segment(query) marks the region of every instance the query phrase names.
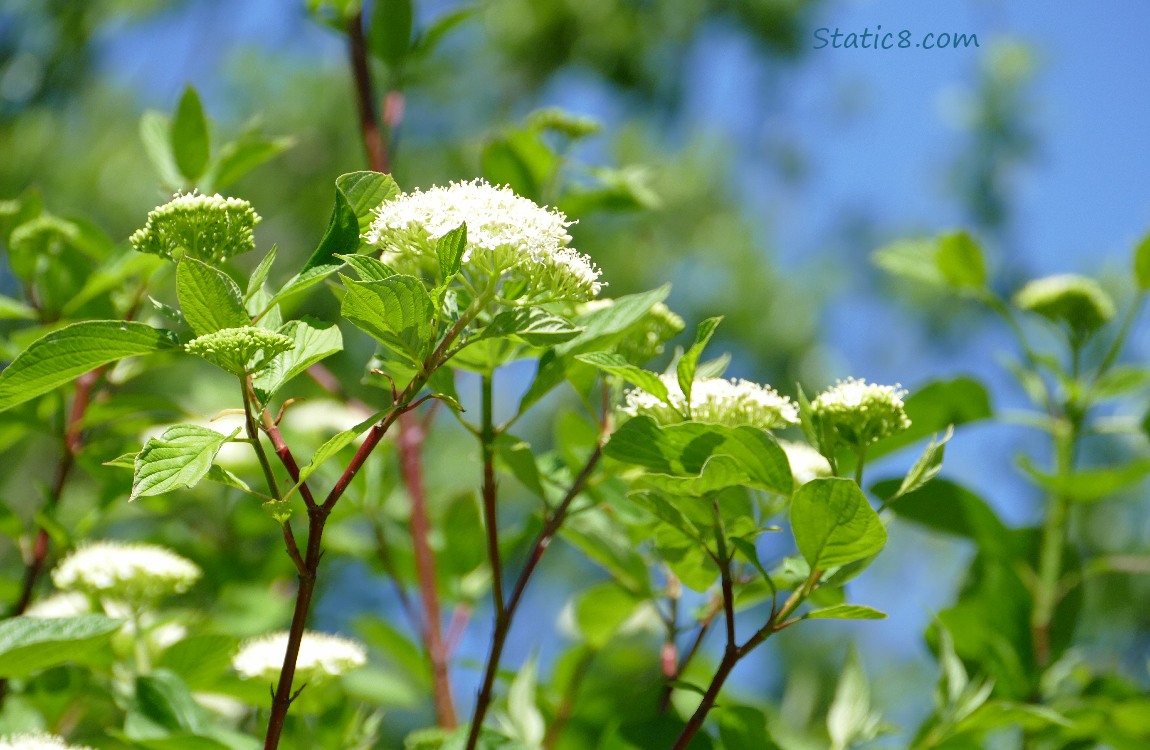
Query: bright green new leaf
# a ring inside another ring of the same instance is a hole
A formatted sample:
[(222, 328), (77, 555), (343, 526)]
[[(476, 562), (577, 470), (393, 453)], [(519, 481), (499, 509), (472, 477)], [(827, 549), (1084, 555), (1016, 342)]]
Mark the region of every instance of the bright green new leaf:
[(4, 296), (0, 296), (0, 320), (34, 320), (38, 317), (36, 310), (30, 306), (10, 297)]
[(786, 455), (772, 436), (756, 428), (744, 426), (733, 428), (720, 425), (688, 422), (662, 427), (649, 417), (641, 416), (630, 419), (617, 430), (604, 448), (604, 453), (611, 458), (643, 467), (652, 473), (692, 477), (700, 477), (712, 456), (722, 455), (726, 457), (721, 463), (723, 472), (740, 472), (746, 475), (746, 484), (787, 496), (793, 488), (793, 481)]
[(432, 321), (434, 314), (433, 305), (422, 282), (411, 276), (397, 275), (381, 281), (369, 282), (356, 282), (341, 275), (347, 290), (342, 302), (341, 312), (344, 317), (377, 340), (417, 364), (421, 363), (430, 342)]
[(197, 750), (211, 748), (214, 741), (196, 735), (209, 729), (210, 720), (206, 711), (196, 703), (187, 685), (173, 672), (163, 669), (157, 669), (153, 673), (138, 677), (136, 681), (135, 706), (141, 714), (155, 724), (173, 733), (192, 733), (184, 737), (180, 747)]
[(620, 335), (646, 315), (654, 305), (665, 300), (670, 291), (670, 285), (666, 284), (655, 289), (645, 292), (617, 298), (612, 305), (598, 309), (575, 318), (574, 323), (585, 328), (581, 334), (558, 348), (561, 355), (565, 355), (603, 349), (603, 344), (613, 336)]
[(204, 190), (222, 190), (242, 177), (255, 168), (284, 152), (294, 145), (294, 140), (289, 137), (268, 138), (255, 133), (243, 135), (239, 140), (227, 143), (221, 148), (217, 157), (210, 165), (204, 180), (205, 185)]
[(166, 186), (173, 189), (180, 186), (183, 182), (172, 148), (171, 139), (171, 123), (168, 117), (156, 111), (147, 111), (141, 117), (139, 127), (140, 136), (146, 154), (162, 183)]
[(341, 351), (343, 347), (342, 336), (338, 326), (331, 323), (314, 326), (302, 320), (293, 320), (283, 325), (277, 332), (294, 339), (294, 348), (274, 356), (270, 362), (253, 377), (253, 385), (261, 402), (266, 404), (284, 384), (304, 372), (312, 365)]
[(799, 550), (813, 570), (822, 570), (847, 564), (879, 553), (885, 544), (887, 536), (884, 526), (860, 489), (853, 481), (841, 478), (816, 478), (798, 488), (794, 494), (791, 507), (792, 528)]
[(618, 376), (635, 386), (653, 395), (665, 403), (670, 404), (668, 388), (658, 375), (631, 364), (618, 355), (605, 352), (593, 352), (585, 354), (576, 355), (576, 359), (594, 366), (607, 373)]
[(36, 340), (0, 374), (0, 412), (52, 390), (97, 367), (125, 357), (142, 355), (178, 347), (178, 342), (170, 332), (153, 328), (142, 323), (125, 321), (86, 321), (59, 328)]
[(228, 328), (241, 328), (251, 325), (251, 318), (245, 308), (241, 291), (237, 284), (226, 274), (194, 258), (184, 256), (177, 266), (177, 293), (183, 316), (196, 335), (200, 336)]
[(645, 474), (637, 481), (640, 485), (658, 490), (665, 493), (693, 497), (703, 497), (713, 492), (730, 487), (747, 486), (755, 484), (754, 480), (737, 460), (727, 455), (717, 454), (709, 457), (696, 476), (679, 476), (656, 473)]
[(129, 502), (139, 497), (159, 495), (183, 487), (193, 487), (208, 474), (216, 454), (224, 444), (238, 433), (238, 429), (229, 436), (208, 428), (187, 424), (180, 424), (168, 428), (160, 437), (149, 439), (135, 459), (133, 486)]
[(937, 435), (933, 437), (917, 461), (906, 474), (897, 493), (893, 496), (892, 500), (903, 496), (921, 487), (936, 477), (941, 469), (946, 444), (953, 435), (953, 428), (949, 427), (941, 441), (937, 440)]
[(1142, 291), (1146, 291), (1150, 290), (1150, 232), (1138, 243), (1135, 249), (1134, 258), (1134, 274), (1138, 287)]
[(245, 301), (250, 298), (261, 290), (266, 280), (275, 261), (278, 251), (278, 247), (274, 245), (259, 263), (253, 271), (248, 280), (244, 297)]
[(210, 157), (210, 145), (207, 121), (199, 98), (194, 88), (188, 86), (181, 97), (174, 117), (171, 122), (170, 141), (176, 164), (184, 177), (189, 183), (193, 183), (203, 175)]
[(702, 321), (698, 326), (694, 343), (680, 358), (676, 367), (677, 379), (685, 399), (686, 408), (689, 416), (691, 399), (692, 387), (695, 378), (697, 364), (703, 350), (723, 317), (714, 317)]
[(83, 615), (69, 618), (44, 618), (16, 617), (0, 622), (0, 678), (21, 678), (42, 670), (62, 664), (98, 662), (109, 654), (104, 646), (125, 621), (100, 615)]
[(345, 262), (355, 270), (361, 281), (381, 281), (396, 275), (396, 271), (379, 260), (371, 256), (358, 254), (350, 255), (341, 254), (336, 256)]
[(499, 312), (473, 341), (499, 337), (508, 337), (521, 341), (530, 346), (543, 347), (552, 346), (571, 340), (583, 331), (566, 319), (534, 307), (516, 307)]
[(324, 463), (336, 455), (342, 450), (353, 443), (358, 437), (380, 421), (390, 409), (386, 409), (375, 414), (351, 428), (338, 433), (328, 440), (318, 449), (309, 462), (300, 468), (299, 480), (283, 494), (283, 499), (287, 500), (295, 490), (311, 476)]
[(584, 639), (591, 648), (597, 650), (604, 648), (609, 644), (621, 625), (633, 615), (640, 601), (634, 594), (611, 581), (606, 581), (588, 588), (579, 595), (574, 606), (575, 621)]
[(845, 750), (872, 739), (880, 732), (881, 718), (871, 705), (871, 692), (857, 652), (853, 647), (849, 653), (827, 715), (827, 727), (831, 742), (831, 750)]
[(940, 236), (935, 259), (941, 274), (951, 284), (958, 287), (982, 287), (986, 285), (987, 271), (981, 248), (971, 235), (964, 230)]
[(921, 239), (897, 241), (874, 252), (871, 257), (873, 263), (887, 272), (899, 277), (935, 286), (947, 286), (947, 279), (943, 275), (936, 260), (936, 244), (933, 239), (926, 238)]
[(537, 705), (537, 659), (533, 654), (519, 669), (508, 690), (508, 728), (513, 739), (519, 740), (524, 748), (532, 748), (541, 747), (546, 728), (545, 720)]
[(1101, 400), (1115, 398), (1138, 392), (1150, 386), (1150, 369), (1133, 365), (1119, 365), (1113, 367), (1096, 381), (1090, 391), (1091, 398)]
[(840, 604), (810, 611), (804, 615), (802, 619), (885, 619), (887, 614), (864, 605)]
[(446, 233), (436, 241), (436, 251), (439, 263), (442, 284), (446, 285), (459, 271), (466, 248), (467, 238), (467, 231), (466, 224), (461, 224), (460, 226)]

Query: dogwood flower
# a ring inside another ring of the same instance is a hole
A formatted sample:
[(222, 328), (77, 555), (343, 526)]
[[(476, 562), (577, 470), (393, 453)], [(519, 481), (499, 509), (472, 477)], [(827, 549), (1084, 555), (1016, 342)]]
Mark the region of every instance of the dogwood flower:
[(261, 220), (247, 201), (235, 198), (225, 198), (219, 195), (207, 196), (193, 192), (184, 194), (176, 193), (171, 201), (150, 211), (144, 227), (131, 235), (129, 241), (135, 251), (159, 255), (174, 260), (186, 255), (211, 263), (218, 262), (254, 249), (253, 227)]
[(908, 393), (899, 386), (869, 384), (861, 379), (850, 378), (837, 381), (835, 385), (818, 395), (811, 404), (816, 419), (831, 426), (844, 443), (860, 450), (881, 439), (906, 430), (911, 423), (905, 412), (903, 398)]
[(135, 603), (146, 602), (168, 594), (181, 593), (189, 589), (201, 576), (201, 569), (190, 561), (161, 546), (149, 544), (131, 544), (112, 541), (86, 543), (61, 561), (52, 573), (52, 580), (59, 589), (113, 598)]
[[(366, 663), (366, 648), (359, 642), (333, 635), (307, 631), (303, 634), (296, 666), (296, 678), (302, 682), (316, 682), (341, 675)], [(270, 682), (278, 679), (287, 649), (289, 635), (285, 630), (249, 640), (242, 644), (232, 661), (233, 668), (244, 679), (262, 679)]]
[[(751, 425), (766, 430), (782, 428), (798, 422), (798, 413), (796, 405), (772, 388), (741, 379), (703, 378), (694, 381), (691, 390), (690, 413), (692, 421), (716, 423), (730, 426)], [(686, 421), (686, 399), (673, 373), (659, 377), (668, 390), (670, 405), (642, 389), (631, 389), (625, 395), (625, 401), (621, 411), (628, 416), (647, 415), (664, 425)]]
[(482, 284), (501, 278), (504, 293), (516, 293), (531, 301), (585, 301), (598, 294), (603, 284), (598, 281), (601, 272), (589, 257), (569, 247), (571, 238), (566, 229), (572, 224), (561, 211), (541, 206), (503, 186), (494, 186), (480, 179), (413, 191), (379, 205), (364, 241), (383, 250), (382, 260), (402, 272), (415, 274), (438, 271), (437, 239), (466, 223), (466, 244), (462, 257), (462, 272)]
[(295, 344), (291, 337), (262, 328), (252, 327), (227, 328), (197, 337), (185, 345), (185, 351), (201, 357), (229, 372), (240, 375), (259, 370), (278, 354), (294, 348)]

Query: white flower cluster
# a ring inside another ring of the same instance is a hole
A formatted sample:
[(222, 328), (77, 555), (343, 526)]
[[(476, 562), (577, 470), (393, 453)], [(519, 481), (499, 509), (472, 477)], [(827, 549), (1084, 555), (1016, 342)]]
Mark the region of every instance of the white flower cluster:
[(832, 475), (832, 468), (828, 460), (814, 448), (805, 443), (780, 440), (779, 444), (786, 454), (793, 478), (798, 486), (820, 477), (827, 477)]
[(811, 405), (816, 418), (825, 424), (829, 424), (844, 442), (858, 449), (864, 448), (874, 442), (906, 430), (911, 423), (905, 412), (903, 399), (908, 393), (899, 386), (869, 384), (861, 379), (849, 378), (837, 381), (835, 385), (817, 396)]
[[(367, 656), (365, 647), (356, 641), (332, 635), (307, 631), (302, 637), (296, 668), (297, 682), (315, 682), (341, 675), (366, 663)], [(260, 678), (270, 682), (278, 679), (286, 652), (289, 636), (288, 632), (278, 632), (246, 641), (233, 658), (232, 665), (243, 679)]]
[(135, 603), (142, 603), (172, 593), (181, 593), (189, 589), (200, 577), (202, 571), (194, 563), (161, 546), (146, 544), (129, 544), (111, 541), (88, 543), (77, 549), (60, 562), (51, 575), (57, 588), (68, 591), (77, 591), (98, 596), (105, 596)]
[(160, 255), (176, 261), (182, 254), (212, 262), (217, 262), (253, 250), (255, 246), (253, 228), (261, 220), (247, 201), (235, 198), (225, 198), (219, 194), (208, 196), (194, 192), (186, 194), (177, 193), (171, 201), (150, 211), (145, 226), (131, 235), (129, 241), (135, 251)]
[[(716, 423), (729, 426), (750, 425), (766, 430), (782, 428), (798, 422), (798, 411), (796, 405), (772, 388), (744, 380), (729, 380), (721, 378), (702, 378), (694, 381), (691, 390), (690, 414), (693, 421)], [(677, 423), (686, 420), (686, 400), (674, 373), (659, 377), (668, 389), (671, 406), (639, 388), (630, 390), (626, 394), (622, 412), (631, 416), (647, 415), (663, 425)]]
[(516, 195), (509, 186), (496, 187), (480, 179), (410, 192), (380, 205), (364, 240), (383, 249), (383, 261), (408, 273), (437, 268), (436, 239), (466, 223), (467, 241), (462, 260), (464, 270), (474, 277), (504, 276), (504, 282), (524, 282), (527, 296), (534, 299), (583, 301), (597, 295), (601, 289), (600, 272), (589, 257), (567, 246), (572, 239), (566, 230), (572, 223), (558, 210), (541, 207), (529, 199)]
[(60, 736), (45, 734), (20, 734), (0, 737), (0, 750), (93, 750), (89, 747), (70, 745)]

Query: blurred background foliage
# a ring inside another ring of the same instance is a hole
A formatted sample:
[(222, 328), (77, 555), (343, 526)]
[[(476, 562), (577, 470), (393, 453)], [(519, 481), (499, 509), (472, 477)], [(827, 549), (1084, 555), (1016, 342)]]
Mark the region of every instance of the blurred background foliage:
[[(816, 0), (645, 1), (493, 0), (471, 4), (417, 2), (413, 54), (376, 60), (378, 79), (387, 85), (395, 177), (404, 189), (483, 175), (572, 214), (574, 244), (601, 264), (611, 297), (674, 283), (669, 305), (690, 321), (724, 314), (715, 349), (732, 353), (730, 374), (776, 384), (787, 393), (798, 380), (817, 388), (848, 372), (914, 387), (933, 378), (970, 372), (988, 383), (998, 410), (1019, 406), (1025, 397), (994, 359), (1007, 340), (974, 306), (883, 279), (868, 263), (870, 252), (893, 238), (961, 224), (983, 239), (1003, 293), (1036, 272), (1097, 269), (1123, 254), (1150, 220), (1145, 188), (1147, 107), (1127, 90), (1088, 89), (1071, 57), (1085, 48), (1112, 67), (1147, 72), (1132, 43), (1104, 39), (1090, 15), (1051, 21), (986, 0), (943, 12), (903, 3), (877, 20), (874, 5)], [(159, 180), (140, 138), (139, 118), (147, 109), (171, 114), (186, 83), (195, 85), (214, 124), (212, 146), (266, 136), (285, 150), (224, 190), (250, 200), (264, 219), (256, 233), (260, 248), (279, 245), (283, 277), (315, 248), (331, 208), (333, 176), (365, 167), (343, 37), (322, 24), (343, 2), (290, 3), (159, 0), (7, 0), (0, 9), (0, 200), (37, 193), (52, 214), (85, 219), (118, 246), (176, 186)], [(139, 438), (142, 420), (121, 419), (102, 450), (90, 450), (60, 525), (83, 530), (93, 507), (107, 507), (100, 530), (129, 537), (156, 535), (202, 563), (216, 561), (202, 598), (218, 628), (238, 634), (259, 632), (285, 621), (291, 570), (261, 510), (208, 494), (150, 500), (146, 510), (120, 508), (124, 478), (99, 462)], [(934, 611), (953, 600), (969, 547), (900, 525), (887, 555), (860, 584), (860, 598), (892, 612), (892, 621), (858, 627), (878, 707), (909, 728), (927, 709), (936, 670), (920, 635)], [(822, 723), (845, 653), (842, 628), (829, 625), (779, 637), (754, 668), (737, 673), (736, 690), (773, 696), (791, 724)], [(407, 518), (389, 463), (377, 462), (379, 529), (334, 525), (329, 542), (341, 574), (328, 574), (318, 623), (349, 628), (361, 609), (397, 607), (395, 594), (372, 575), (384, 572), (374, 532), (395, 538)], [(1010, 523), (1033, 521), (1040, 496), (1020, 479), (1012, 459), (1040, 444), (1018, 425), (979, 426), (954, 441), (945, 472), (968, 478)], [(1134, 576), (1103, 576), (1090, 588), (1081, 629), (1085, 658), (1144, 682), (1150, 614), (1127, 604), (1150, 594)], [(979, 49), (852, 56), (810, 49), (814, 27), (875, 23), (979, 33)], [(427, 444), (429, 489), (445, 543), (463, 548), (475, 523), (455, 500), (474, 487), (475, 461), (459, 435), (444, 429)], [(1084, 555), (1144, 552), (1150, 541), (1145, 502), (1090, 505), (1074, 519)], [(160, 372), (132, 390), (153, 418), (209, 417), (223, 398), (210, 378), (192, 380), (171, 400)], [(46, 434), (40, 443), (3, 446), (5, 500), (29, 514), (39, 500), (23, 489), (43, 484), (53, 444)], [(596, 666), (584, 692), (610, 696), (651, 666), (652, 638), (621, 639)], [(356, 685), (387, 694), (412, 727), (426, 722), (428, 706), (417, 697), (423, 675), (384, 681), (381, 667)], [(602, 576), (560, 545), (544, 571), (579, 586)], [(549, 619), (562, 608), (566, 591), (533, 591), (530, 611)], [(522, 428), (528, 438), (578, 426), (569, 419), (539, 419)], [(1150, 14), (1132, 4), (1123, 41), (1149, 32)], [(550, 645), (544, 670), (561, 676), (579, 662)], [(483, 651), (486, 633), (466, 634), (459, 650), (464, 663)], [(571, 725), (594, 724), (610, 710), (590, 699)], [(20, 556), (4, 547), (5, 592), (15, 586)], [(390, 564), (410, 581), (411, 553), (397, 546)], [(360, 341), (338, 360), (357, 368), (370, 349)], [(330, 294), (297, 301), (305, 309), (335, 309)], [(370, 633), (394, 652), (396, 639), (377, 621)], [(1067, 101), (1087, 109), (1066, 132)], [(475, 673), (463, 667), (457, 694), (466, 696)], [(445, 590), (468, 582), (445, 565)], [(1117, 275), (1104, 265), (1102, 279), (1124, 297)], [(1145, 357), (1145, 336), (1131, 341), (1131, 357)], [(506, 381), (508, 390), (526, 387), (527, 371)], [(1119, 455), (1124, 447), (1112, 440), (1094, 451)], [(20, 322), (1, 322), (18, 347)], [(0, 292), (12, 294), (17, 282), (2, 274)], [(655, 693), (634, 709), (653, 712)], [(38, 418), (60, 419), (59, 403)], [(315, 429), (301, 416), (293, 429)], [(511, 663), (529, 652), (511, 648)]]

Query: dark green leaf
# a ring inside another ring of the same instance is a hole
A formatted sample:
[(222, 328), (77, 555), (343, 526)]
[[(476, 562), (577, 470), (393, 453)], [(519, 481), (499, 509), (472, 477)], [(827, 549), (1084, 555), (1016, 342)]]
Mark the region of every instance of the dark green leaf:
[(195, 702), (187, 685), (174, 673), (165, 669), (157, 669), (151, 674), (138, 677), (136, 683), (136, 706), (141, 713), (154, 723), (170, 731), (202, 732), (206, 727), (208, 722), (206, 711)]
[(496, 315), (473, 341), (499, 337), (509, 337), (520, 341), (530, 346), (541, 347), (553, 346), (569, 340), (580, 334), (582, 330), (563, 318), (535, 307), (516, 307), (502, 311)]
[(436, 243), (436, 249), (442, 282), (445, 286), (458, 273), (466, 247), (467, 239), (467, 229), (464, 223), (458, 227), (448, 232), (439, 238)]
[(911, 394), (905, 401), (905, 411), (912, 424), (909, 429), (897, 435), (879, 442), (869, 448), (866, 454), (869, 461), (951, 427), (990, 418), (992, 413), (988, 392), (980, 382), (971, 378), (960, 377), (952, 380), (934, 381)]
[(817, 478), (797, 488), (792, 499), (791, 512), (792, 529), (799, 549), (813, 570), (822, 570), (843, 565), (874, 555), (884, 547), (887, 535), (882, 523), (862, 492), (853, 481), (839, 478)]
[(195, 89), (189, 86), (184, 91), (171, 124), (171, 145), (178, 168), (188, 182), (193, 183), (202, 176), (208, 163), (210, 155), (210, 146), (207, 121), (201, 104)]
[(121, 321), (87, 321), (69, 325), (51, 332), (36, 340), (0, 374), (0, 412), (50, 391), (97, 367), (125, 357), (142, 355), (176, 347), (178, 343), (172, 334), (137, 322)]
[(666, 284), (650, 291), (622, 297), (615, 299), (613, 304), (580, 316), (574, 320), (575, 324), (584, 327), (584, 331), (577, 337), (559, 347), (559, 354), (564, 355), (585, 352), (605, 348), (599, 344), (610, 337), (621, 334), (648, 314), (652, 307), (666, 298), (670, 291), (670, 285)]
[(227, 328), (241, 328), (251, 325), (251, 318), (245, 308), (242, 294), (237, 284), (225, 274), (194, 258), (186, 256), (180, 260), (177, 269), (177, 293), (183, 316), (198, 337)]
[(392, 68), (400, 68), (411, 49), (412, 43), (413, 12), (412, 0), (376, 0), (370, 23), (370, 41), (371, 51)]
[(56, 665), (99, 661), (105, 654), (105, 644), (125, 621), (100, 615), (84, 615), (68, 618), (44, 618), (16, 617), (0, 622), (0, 678), (21, 678)]
[[(981, 498), (965, 488), (945, 479), (935, 480), (901, 497), (890, 506), (899, 517), (937, 531), (970, 539), (978, 544), (984, 552), (998, 558), (1009, 554), (1007, 542), (1008, 530), (993, 511)], [(896, 492), (901, 484), (900, 480), (894, 479), (878, 483), (870, 489), (880, 498), (889, 498)]]

